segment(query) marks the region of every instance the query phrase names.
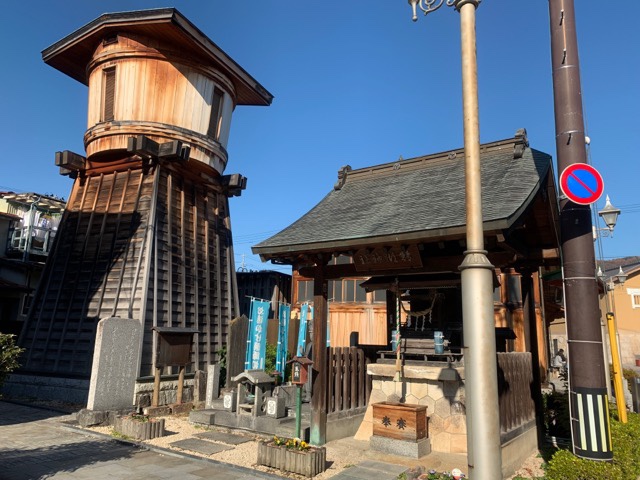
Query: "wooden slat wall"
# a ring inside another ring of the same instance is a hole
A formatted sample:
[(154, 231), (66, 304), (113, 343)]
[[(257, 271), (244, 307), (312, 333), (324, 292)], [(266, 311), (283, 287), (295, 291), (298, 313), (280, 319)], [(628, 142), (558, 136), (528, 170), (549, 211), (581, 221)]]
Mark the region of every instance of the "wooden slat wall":
[[(34, 301), (34, 308), (26, 322), (20, 343), (27, 348), (24, 364), (25, 370), (87, 377), (90, 373), (96, 325), (100, 318), (116, 315), (128, 316), (130, 298), (141, 296), (143, 285), (133, 281), (142, 251), (142, 241), (149, 216), (148, 202), (139, 202), (143, 195), (149, 197), (152, 191), (154, 174), (144, 175), (141, 170), (104, 174), (76, 180), (66, 212), (56, 239), (55, 254), (50, 257), (42, 283)], [(133, 311), (139, 315), (139, 304), (133, 303)]]
[(75, 183), (65, 216), (56, 237), (55, 252), (50, 258), (30, 315), (19, 343), (27, 348), (24, 364), (25, 371), (90, 377), (96, 325), (101, 318), (115, 316), (144, 320), (143, 350), (140, 376), (152, 375), (155, 349), (152, 326), (196, 328), (200, 333), (196, 335), (191, 369), (204, 369), (207, 364), (218, 359), (217, 351), (226, 343), (229, 322), (237, 313), (233, 282), (228, 276), (232, 268), (231, 237), (228, 218), (228, 198), (214, 189), (184, 178), (167, 167), (154, 167), (147, 171), (140, 168), (88, 177)]
[(498, 353), (498, 379), (501, 433), (506, 433), (523, 426), (535, 418), (535, 406), (531, 391), (533, 379), (531, 353)]
[(350, 336), (351, 332), (359, 332), (359, 343), (366, 345), (383, 345), (387, 343), (386, 304), (380, 304), (354, 305), (331, 303), (329, 309), (329, 319), (330, 341), (332, 347), (346, 347), (350, 346)]
[(149, 285), (156, 285), (154, 289), (150, 288), (145, 319), (145, 334), (141, 370), (142, 377), (153, 373), (153, 353), (156, 347), (151, 330), (152, 326), (196, 328), (199, 332), (194, 338), (192, 363), (188, 370), (205, 369), (206, 365), (219, 360), (218, 351), (226, 344), (229, 321), (237, 315), (237, 309), (228, 300), (233, 297), (232, 284), (228, 277), (228, 253), (231, 247), (231, 232), (226, 228), (228, 213), (228, 197), (198, 183), (191, 182), (169, 169), (161, 169), (159, 181), (156, 221), (156, 239), (153, 264), (158, 266), (150, 273), (156, 277)]
[(363, 350), (355, 347), (328, 348), (327, 402), (328, 413), (350, 410), (366, 406), (371, 390), (371, 377), (367, 375), (366, 370), (368, 361)]

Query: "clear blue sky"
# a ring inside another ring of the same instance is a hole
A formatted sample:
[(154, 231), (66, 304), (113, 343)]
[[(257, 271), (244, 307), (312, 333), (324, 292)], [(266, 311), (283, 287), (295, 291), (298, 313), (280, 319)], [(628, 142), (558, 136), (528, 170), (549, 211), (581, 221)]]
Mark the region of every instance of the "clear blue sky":
[[(273, 268), (252, 255), (250, 247), (290, 224), (321, 200), (334, 184), (339, 167), (348, 164), (356, 168), (462, 147), (459, 15), (447, 6), (413, 24), (407, 0), (244, 1), (232, 0), (176, 0), (171, 4), (148, 0), (31, 0), (4, 4), (0, 36), (3, 44), (0, 106), (3, 167), (0, 174), (0, 189), (51, 193), (68, 198), (72, 181), (57, 174), (53, 152), (66, 149), (83, 153), (82, 137), (86, 128), (87, 88), (42, 62), (40, 51), (105, 12), (175, 6), (275, 96), (271, 107), (237, 107), (232, 121), (227, 173), (240, 173), (248, 177), (248, 189), (230, 202), (237, 268), (244, 254), (247, 269)], [(584, 105), (592, 163), (601, 172), (613, 204), (623, 210), (613, 239), (604, 238), (604, 257), (639, 255), (640, 217), (638, 150), (639, 129), (640, 43), (640, 2), (616, 4), (576, 1)], [(547, 0), (483, 0), (477, 14), (481, 142), (510, 138), (518, 128), (526, 127), (532, 147), (556, 156)], [(604, 206), (604, 196), (596, 207)]]

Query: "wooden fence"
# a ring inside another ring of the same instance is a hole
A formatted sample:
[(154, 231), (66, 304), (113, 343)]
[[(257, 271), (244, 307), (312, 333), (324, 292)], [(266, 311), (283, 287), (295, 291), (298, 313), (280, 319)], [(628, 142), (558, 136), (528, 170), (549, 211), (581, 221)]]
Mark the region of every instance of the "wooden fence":
[(533, 426), (535, 419), (535, 405), (533, 395), (534, 388), (540, 387), (533, 385), (532, 359), (530, 353), (498, 353), (498, 378), (500, 422), (503, 443), (521, 432)]
[(371, 391), (371, 377), (367, 375), (367, 364), (371, 361), (364, 349), (355, 347), (328, 348), (327, 407), (328, 413), (351, 410), (366, 407)]

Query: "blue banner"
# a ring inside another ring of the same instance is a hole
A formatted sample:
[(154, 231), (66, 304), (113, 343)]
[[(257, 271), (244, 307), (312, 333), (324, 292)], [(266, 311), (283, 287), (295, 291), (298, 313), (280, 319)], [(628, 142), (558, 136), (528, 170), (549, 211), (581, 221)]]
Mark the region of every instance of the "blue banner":
[(270, 301), (266, 301), (253, 298), (251, 301), (249, 329), (247, 343), (247, 349), (245, 363), (245, 370), (265, 369), (265, 364), (267, 326), (268, 316), (270, 305)]
[(306, 347), (307, 319), (308, 321), (309, 308), (310, 308), (308, 303), (303, 303), (301, 306), (301, 316), (300, 320), (298, 340), (296, 354), (298, 356), (304, 356)]
[(280, 304), (279, 308), (278, 331), (278, 338), (276, 362), (276, 369), (283, 379), (286, 366), (288, 343), (288, 334), (291, 306), (284, 304)]

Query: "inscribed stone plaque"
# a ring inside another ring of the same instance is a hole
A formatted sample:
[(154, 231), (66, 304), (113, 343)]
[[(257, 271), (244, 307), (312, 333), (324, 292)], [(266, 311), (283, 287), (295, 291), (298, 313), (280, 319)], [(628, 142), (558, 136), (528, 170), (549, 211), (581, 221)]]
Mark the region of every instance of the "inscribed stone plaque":
[(142, 327), (137, 320), (126, 318), (112, 317), (103, 319), (98, 322), (96, 336), (87, 408), (91, 410), (113, 410), (130, 408), (133, 404), (133, 400), (142, 336)]

